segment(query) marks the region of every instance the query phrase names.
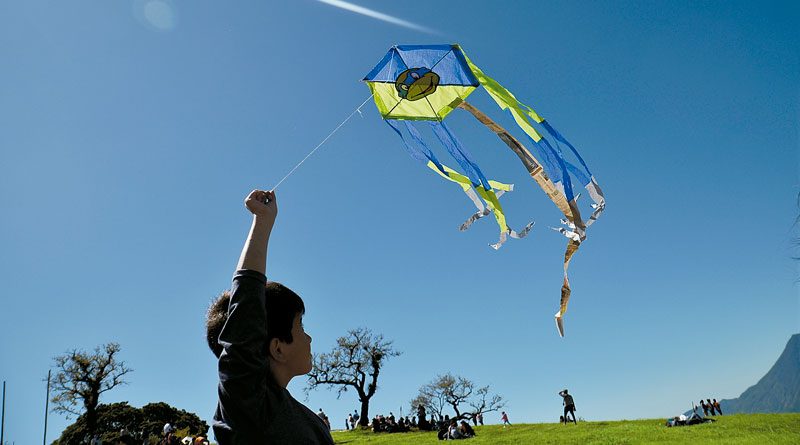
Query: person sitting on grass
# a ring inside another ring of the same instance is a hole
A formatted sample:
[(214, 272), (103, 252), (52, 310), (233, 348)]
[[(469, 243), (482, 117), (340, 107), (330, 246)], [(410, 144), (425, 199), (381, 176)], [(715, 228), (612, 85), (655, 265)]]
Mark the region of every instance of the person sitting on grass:
[(436, 423), (437, 431), (437, 436), (439, 440), (447, 440), (449, 436), (449, 422), (445, 422), (441, 421), (443, 422), (438, 422)]
[(459, 428), (455, 419), (453, 419), (450, 423), (448, 431), (447, 438), (451, 440), (463, 439), (464, 438)]
[(208, 346), (218, 358), (218, 403), (214, 419), (213, 429), (218, 445), (310, 444), (334, 445), (328, 426), (315, 413), (292, 397), (286, 388), (292, 378), (306, 374), (311, 370), (311, 337), (304, 331), (302, 320), (305, 310), (303, 300), (295, 293), (280, 283), (267, 281), (265, 274), (269, 238), (277, 215), (277, 204), (274, 192), (254, 190), (245, 198), (245, 206), (253, 215), (251, 227), (234, 274), (231, 290), (223, 293), (210, 307), (206, 322)]
[(379, 415), (376, 415), (373, 419), (372, 424), (373, 432), (377, 433), (383, 431), (384, 427), (383, 422), (383, 417)]
[(476, 435), (474, 429), (466, 422), (462, 420), (460, 423), (460, 428), (459, 428), (461, 433), (464, 438), (470, 438), (475, 436)]

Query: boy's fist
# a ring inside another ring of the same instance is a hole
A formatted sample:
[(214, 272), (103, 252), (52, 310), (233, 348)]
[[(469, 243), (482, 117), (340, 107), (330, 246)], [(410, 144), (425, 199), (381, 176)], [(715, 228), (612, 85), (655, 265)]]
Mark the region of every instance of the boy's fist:
[(253, 190), (247, 197), (245, 200), (245, 205), (249, 211), (258, 217), (264, 217), (274, 221), (277, 215), (277, 205), (274, 191)]

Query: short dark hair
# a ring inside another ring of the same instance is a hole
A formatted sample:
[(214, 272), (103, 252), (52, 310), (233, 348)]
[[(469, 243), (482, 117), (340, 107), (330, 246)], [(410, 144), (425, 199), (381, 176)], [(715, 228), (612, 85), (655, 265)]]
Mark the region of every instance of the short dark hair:
[[(265, 289), (266, 297), (267, 327), (267, 341), (277, 338), (286, 343), (293, 343), (292, 329), (294, 318), (298, 315), (304, 315), (305, 309), (302, 298), (290, 289), (280, 283), (271, 281), (266, 283)], [(228, 308), (231, 296), (230, 291), (225, 290), (213, 300), (206, 314), (206, 339), (209, 347), (216, 357), (220, 356), (223, 350), (222, 346), (218, 343), (219, 336), (228, 318)]]
[(229, 290), (225, 290), (219, 295), (213, 299), (206, 313), (206, 338), (208, 346), (217, 358), (221, 355), (223, 348), (218, 342), (218, 338), (223, 326), (227, 320), (227, 312), (230, 300), (230, 294)]

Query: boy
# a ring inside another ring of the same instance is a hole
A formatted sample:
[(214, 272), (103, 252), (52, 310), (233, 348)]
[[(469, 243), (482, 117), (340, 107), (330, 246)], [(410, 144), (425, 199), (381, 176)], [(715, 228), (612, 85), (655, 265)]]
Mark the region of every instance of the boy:
[(511, 426), (511, 425), (508, 419), (508, 416), (505, 411), (502, 411), (501, 414), (501, 418), (503, 426), (504, 429), (507, 426), (505, 425)]
[(277, 214), (277, 205), (274, 193), (255, 189), (246, 197), (245, 206), (253, 215), (253, 221), (239, 260), (230, 292), (225, 292), (212, 304), (207, 317), (207, 339), (210, 347), (218, 358), (219, 383), (218, 390), (219, 400), (214, 419), (213, 431), (219, 445), (316, 444), (334, 444), (328, 428), (318, 416), (291, 396), (286, 387), (293, 377), (306, 374), (311, 370), (311, 337), (305, 333), (302, 323), (304, 304), (299, 296), (281, 284), (267, 281), (265, 276), (268, 242)]

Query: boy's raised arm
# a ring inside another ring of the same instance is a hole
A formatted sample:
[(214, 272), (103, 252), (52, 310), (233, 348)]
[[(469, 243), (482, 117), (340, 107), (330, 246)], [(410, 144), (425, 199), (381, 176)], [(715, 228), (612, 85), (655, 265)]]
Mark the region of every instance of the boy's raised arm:
[(266, 275), (266, 262), (269, 238), (277, 215), (277, 202), (273, 191), (253, 190), (245, 200), (246, 207), (253, 215), (253, 221), (238, 263), (237, 270), (245, 269), (255, 271)]
[(269, 359), (264, 346), (267, 336), (267, 315), (265, 309), (265, 281), (267, 246), (270, 234), (277, 214), (277, 205), (273, 192), (254, 190), (245, 198), (245, 205), (253, 215), (253, 221), (242, 251), (232, 285), (227, 321), (221, 331), (218, 340), (223, 349), (218, 362), (219, 378), (219, 402), (215, 419), (214, 432), (220, 444), (265, 443), (260, 439), (263, 434), (264, 393), (269, 366)]

